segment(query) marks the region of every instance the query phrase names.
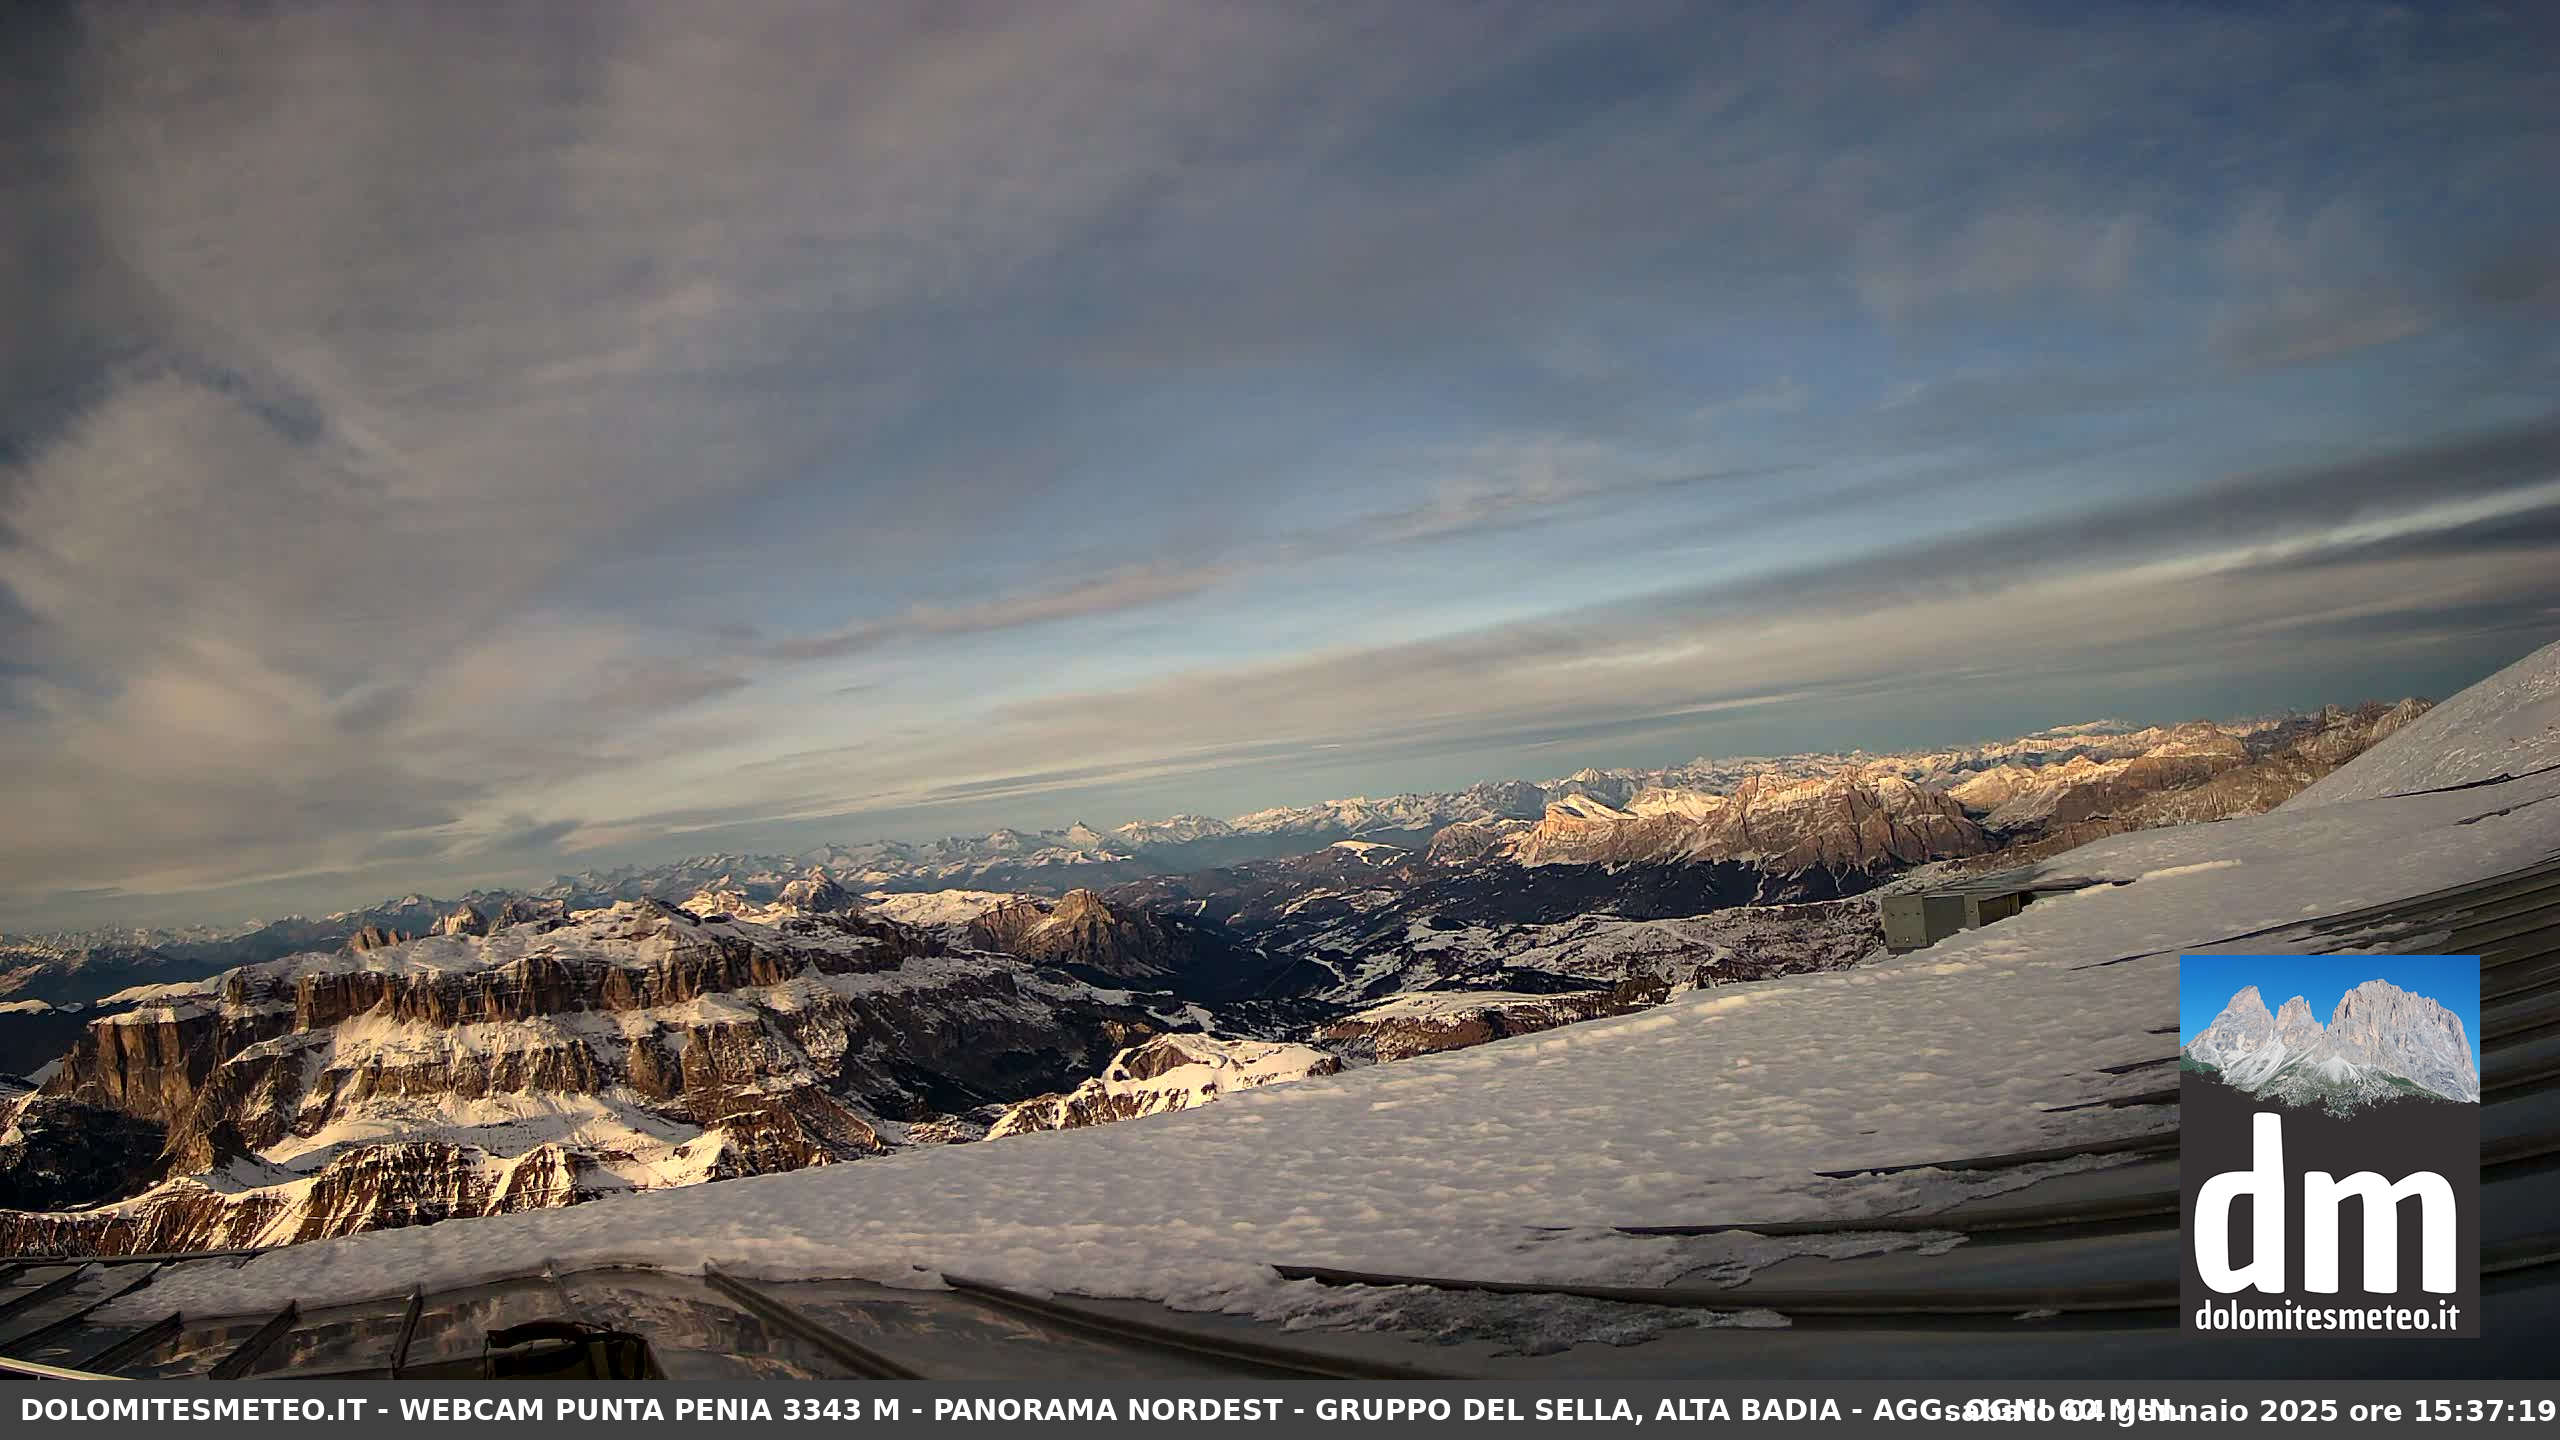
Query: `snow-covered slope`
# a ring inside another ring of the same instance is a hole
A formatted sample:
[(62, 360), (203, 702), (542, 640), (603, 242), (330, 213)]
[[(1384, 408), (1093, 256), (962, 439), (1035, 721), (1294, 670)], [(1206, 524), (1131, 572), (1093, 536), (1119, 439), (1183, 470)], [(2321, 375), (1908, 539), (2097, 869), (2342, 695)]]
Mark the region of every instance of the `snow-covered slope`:
[(1631, 994), (1626, 988), (1539, 994), (1460, 990), (1403, 993), (1328, 1023), (1318, 1031), (1319, 1038), (1389, 1064), (1419, 1055), (1461, 1049), (1642, 1008), (1662, 998), (1660, 989)]
[(1062, 1131), (695, 1189), (627, 1195), (600, 1204), (294, 1247), (229, 1271), (178, 1271), (120, 1304), (120, 1314), (233, 1313), (379, 1292), (387, 1281), (457, 1284), (514, 1267), (638, 1260), (679, 1267), (715, 1260), (754, 1275), (857, 1275), (914, 1286), (943, 1268), (1018, 1286), (1149, 1297), (1278, 1317), (1336, 1315), (1343, 1296), (1273, 1279), (1272, 1260), (1525, 1280), (1659, 1282), (1706, 1268), (1732, 1274), (1785, 1253), (1781, 1242), (1743, 1237), (1647, 1238), (1615, 1232), (1624, 1222), (1796, 1218), (1904, 1210), (2030, 1179), (1926, 1170), (1839, 1182), (1816, 1170), (2011, 1149), (2133, 1130), (2155, 1122), (2137, 1111), (2050, 1109), (2122, 1090), (2100, 1067), (2155, 1058), (2176, 1012), (2173, 961), (2094, 965), (2130, 954), (2211, 948), (2220, 937), (2458, 883), (2537, 861), (2560, 845), (2560, 803), (2560, 774), (2501, 789), (2328, 806), (2110, 838), (2067, 858), (2071, 869), (2133, 882), (2050, 898), (2019, 916), (1918, 953), (1839, 971), (1703, 991), (1646, 1012), (1250, 1092), (1146, 1123)]
[(900, 893), (877, 892), (865, 897), (868, 912), (905, 925), (934, 930), (965, 926), (999, 906), (1023, 898), (1015, 893), (978, 890), (938, 890)]
[(1551, 924), (1459, 923), (1390, 911), (1387, 927), (1347, 922), (1335, 932), (1316, 931), (1301, 942), (1306, 951), (1327, 956), (1346, 977), (1330, 998), (1349, 1003), (1374, 1003), (1389, 994), (1461, 987), (1476, 992), (1506, 984), (1534, 984), (1538, 993), (1551, 993), (1561, 980), (1615, 986), (1694, 987), (1763, 979), (1786, 973), (1846, 967), (1883, 947), (1874, 903), (1861, 899), (1785, 906), (1734, 906), (1694, 915), (1642, 920), (1602, 912)]
[(2287, 808), (2304, 809), (2474, 782), (2501, 775), (2522, 775), (2560, 763), (2560, 640), (2537, 650), (2439, 706), (2287, 802)]

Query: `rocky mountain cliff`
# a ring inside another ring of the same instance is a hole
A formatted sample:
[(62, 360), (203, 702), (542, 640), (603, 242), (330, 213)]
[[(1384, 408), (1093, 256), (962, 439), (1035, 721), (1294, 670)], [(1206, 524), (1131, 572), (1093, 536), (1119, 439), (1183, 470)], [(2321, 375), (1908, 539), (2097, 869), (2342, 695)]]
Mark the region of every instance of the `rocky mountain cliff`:
[(1037, 1097), (1009, 1106), (986, 1133), (989, 1140), (1036, 1131), (1077, 1128), (1195, 1107), (1241, 1090), (1337, 1073), (1343, 1064), (1337, 1056), (1307, 1045), (1220, 1038), (1198, 1033), (1166, 1034), (1116, 1053), (1101, 1073), (1066, 1092)]
[(1078, 889), (1054, 900), (1028, 895), (989, 908), (968, 923), (966, 933), (974, 946), (1057, 967), (1094, 982), (1176, 994), (1188, 999), (1214, 1001), (1303, 992), (1329, 978), (1286, 957), (1267, 954), (1216, 922), (1133, 905), (1116, 905), (1093, 891)]
[(2275, 1016), (2267, 1009), (2260, 991), (2253, 985), (2236, 992), (2220, 1013), (2183, 1048), (2183, 1055), (2230, 1075), (2239, 1075), (2243, 1061), (2249, 1056), (2264, 1053), (2276, 1034)]
[(1389, 1063), (1418, 1055), (1465, 1048), (1642, 1008), (1662, 1001), (1669, 989), (1657, 983), (1545, 994), (1453, 990), (1401, 994), (1328, 1023), (1317, 1032), (1319, 1040), (1381, 1063)]
[(1791, 876), (1819, 870), (1834, 876), (1863, 875), (1993, 848), (1989, 839), (1954, 798), (1896, 775), (1865, 776), (1845, 772), (1809, 778), (1750, 776), (1728, 792), (1657, 788), (1640, 791), (1620, 809), (1592, 795), (1577, 795), (1549, 804), (1539, 822), (1492, 849), (1492, 855), (1523, 865), (1748, 862), (1768, 873)]
[(2460, 1018), (2431, 998), (2412, 994), (2378, 978), (2362, 983), (2344, 994), (2325, 1031), (2333, 1053), (2349, 1063), (2374, 1067), (2412, 1081), (2437, 1095), (2476, 1102), (2480, 1097), (2480, 1083), (2466, 1030)]
[(2270, 809), (2427, 712), (2428, 702), (2412, 699), (2389, 706), (2371, 704), (2231, 728), (2199, 722), (2118, 737), (2119, 746), (2141, 745), (2127, 753), (2080, 753), (2038, 770), (2007, 764), (1979, 774), (1948, 792), (1981, 818), (1986, 829), (2006, 836), (2031, 831), (2087, 831), (2090, 820), (2109, 820), (2126, 829), (2218, 819)]
[(2255, 985), (2243, 988), (2182, 1050), (2183, 1068), (2201, 1071), (2260, 1100), (2290, 1106), (2320, 1106), (2342, 1116), (2377, 1103), (2418, 1098), (2477, 1103), (2481, 1088), (2468, 1036), (2460, 1017), (2432, 998), (2416, 995), (2377, 977), (2345, 992), (2324, 1028), (2303, 996), (2292, 997), (2271, 1015)]
[(1165, 1021), (1062, 974), (1007, 956), (958, 951), (889, 923), (840, 914), (796, 913), (765, 923), (713, 919), (645, 900), (547, 923), (288, 959), (233, 970), (206, 999), (141, 1007), (94, 1022), (43, 1088), (13, 1104), (0, 1140), (0, 1203), (26, 1210), (94, 1206), (71, 1214), (0, 1214), (0, 1253), (53, 1248), (133, 1250), (274, 1243), (858, 1158), (902, 1141), (909, 1124), (1068, 1083)]

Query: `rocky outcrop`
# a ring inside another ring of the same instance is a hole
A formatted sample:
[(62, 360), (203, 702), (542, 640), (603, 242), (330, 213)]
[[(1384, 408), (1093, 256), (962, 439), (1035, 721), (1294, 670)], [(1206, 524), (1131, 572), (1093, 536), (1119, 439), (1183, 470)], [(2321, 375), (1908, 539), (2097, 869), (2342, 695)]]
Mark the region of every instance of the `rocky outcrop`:
[(360, 954), (401, 944), (418, 937), (378, 925), (367, 925), (358, 929), (348, 937), (344, 947), (350, 954)]
[(861, 901), (820, 868), (815, 866), (780, 884), (725, 875), (700, 888), (682, 902), (683, 908), (703, 918), (722, 917), (769, 921), (796, 914), (849, 915), (862, 910)]
[(1462, 822), (1444, 827), (1433, 834), (1425, 853), (1427, 864), (1447, 867), (1469, 865), (1499, 857), (1503, 843), (1512, 832), (1510, 828), (1494, 823)]
[(1026, 895), (988, 908), (966, 926), (969, 944), (1058, 968), (1094, 983), (1173, 993), (1192, 1000), (1218, 1002), (1288, 991), (1298, 968), (1290, 959), (1266, 954), (1216, 922), (1108, 900), (1091, 890), (1074, 890), (1055, 900)]
[(2292, 997), (2271, 1017), (2254, 985), (2237, 992), (2213, 1021), (2182, 1049), (2182, 1060), (2265, 1103), (2321, 1107), (2343, 1116), (2369, 1105), (2413, 1098), (2477, 1103), (2481, 1084), (2462, 1019), (2438, 1002), (2375, 977), (2344, 993), (2324, 1028), (2302, 996)]
[(851, 914), (861, 908), (859, 899), (822, 870), (813, 867), (800, 877), (784, 885), (777, 893), (775, 903), (787, 909), (805, 913), (825, 915)]
[[(2208, 822), (2265, 812), (2287, 802), (2432, 708), (2423, 698), (2387, 705), (2373, 703), (2266, 722), (2239, 735), (2251, 759), (2215, 769), (2203, 780), (2168, 763), (2146, 770), (2134, 768), (2126, 756), (2097, 759), (2083, 754), (2037, 769), (2013, 765), (1980, 771), (1981, 789), (1969, 780), (1948, 792), (1978, 813), (2004, 846), (1959, 868), (2005, 869), (2030, 864), (2116, 834), (2162, 826)], [(2125, 738), (2167, 737), (2172, 731), (2154, 729)], [(2157, 788), (2169, 776), (2189, 781)], [(2210, 752), (2227, 758), (2227, 748), (2217, 746)]]
[(1187, 966), (1189, 948), (1166, 919), (1141, 909), (1115, 907), (1091, 890), (1078, 889), (1057, 900), (1024, 897), (990, 909), (971, 923), (971, 936), (979, 946), (1046, 963), (1077, 966), (1101, 975), (1130, 979), (1161, 978)]
[(2362, 983), (2344, 993), (2325, 1031), (2330, 1044), (2341, 1058), (2403, 1076), (2435, 1094), (2477, 1102), (2481, 1086), (2466, 1030), (2460, 1017), (2433, 999), (2406, 991), (2376, 978)]
[(1401, 994), (1321, 1027), (1317, 1039), (1385, 1064), (1418, 1055), (1464, 1048), (1645, 1008), (1666, 998), (1668, 987), (1659, 983), (1637, 983), (1606, 989), (1547, 994), (1447, 991)]
[(2217, 1016), (2184, 1047), (2184, 1056), (2227, 1071), (2246, 1056), (2259, 1051), (2276, 1036), (2276, 1018), (2267, 1008), (2259, 990), (2253, 984), (2236, 993)]
[(506, 899), (489, 919), (488, 929), (492, 932), (523, 926), (545, 928), (567, 922), (567, 905), (559, 900), (517, 896)]
[(1962, 781), (1947, 787), (1947, 793), (1969, 812), (1978, 816), (1986, 816), (2047, 784), (2055, 771), (2013, 763), (2002, 763), (1974, 773)]
[(51, 1210), (91, 1205), (127, 1192), (137, 1174), (149, 1174), (165, 1147), (165, 1129), (150, 1120), (101, 1106), (52, 1095), (34, 1095), (12, 1102), (16, 1112), (0, 1130), (0, 1209)]
[(1101, 1074), (1064, 1093), (1043, 1096), (1011, 1105), (987, 1131), (988, 1140), (1036, 1131), (1085, 1127), (1203, 1105), (1238, 1091), (1339, 1072), (1341, 1060), (1312, 1046), (1220, 1038), (1199, 1034), (1183, 1033), (1163, 1035), (1117, 1053)]
[(2335, 707), (2237, 732), (2201, 721), (2139, 734), (2149, 742), (2139, 753), (2101, 758), (2083, 754), (2036, 770), (2009, 764), (1983, 773), (1950, 791), (1997, 832), (2104, 833), (2106, 821), (2119, 830), (2221, 819), (2270, 810), (2428, 710), (2428, 702), (2412, 699), (2390, 706)]
[[(256, 1234), (268, 1243), (585, 1199), (608, 1190), (692, 1183), (860, 1158), (882, 1149), (881, 1120), (919, 1121), (1064, 1084), (1149, 1031), (1149, 1017), (1062, 976), (998, 955), (960, 953), (889, 923), (846, 914), (794, 914), (770, 924), (708, 921), (663, 902), (641, 901), (559, 922), (447, 935), (356, 953), (272, 962), (231, 972), (209, 1001), (143, 1008), (95, 1022), (30, 1105), (40, 1116), (89, 1117), (90, 1123), (14, 1129), (15, 1150), (0, 1147), (0, 1193), (29, 1206), (123, 1198), (77, 1220), (0, 1215), (0, 1243), (52, 1244), (75, 1232), (102, 1246)], [(114, 1156), (89, 1158), (110, 1138)]]
[(1868, 874), (1991, 849), (1989, 838), (1952, 797), (1899, 776), (1838, 773), (1807, 779), (1761, 776), (1746, 777), (1731, 793), (1657, 788), (1636, 795), (1623, 809), (1586, 794), (1555, 801), (1537, 824), (1507, 841), (1502, 852), (1522, 865), (1748, 862), (1774, 874), (1791, 875), (1820, 870), (1836, 875)]
[(2289, 739), (2286, 747), (2328, 770), (2338, 769), (2432, 710), (2432, 703), (2422, 698), (2409, 698), (2388, 706), (2372, 702), (2349, 708), (2330, 706), (2305, 720), (2305, 733)]
[(2275, 1040), (2297, 1051), (2306, 1049), (2321, 1037), (2323, 1028), (2314, 1016), (2306, 999), (2301, 996), (2294, 996), (2284, 1002), (2274, 1014), (2273, 1035)]

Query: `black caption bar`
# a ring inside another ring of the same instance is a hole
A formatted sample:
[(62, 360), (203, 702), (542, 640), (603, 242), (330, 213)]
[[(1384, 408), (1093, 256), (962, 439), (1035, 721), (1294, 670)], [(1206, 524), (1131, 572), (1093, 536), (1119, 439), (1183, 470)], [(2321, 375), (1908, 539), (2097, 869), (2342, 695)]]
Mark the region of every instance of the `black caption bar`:
[(1774, 1383), (1765, 1393), (1703, 1386), (1687, 1391), (1590, 1385), (1569, 1393), (1510, 1393), (1465, 1385), (1280, 1382), (1082, 1393), (1003, 1393), (909, 1382), (692, 1388), (649, 1383), (604, 1387), (424, 1386), (383, 1382), (207, 1387), (180, 1382), (103, 1386), (30, 1383), (11, 1387), (5, 1410), (15, 1432), (33, 1437), (93, 1432), (96, 1426), (168, 1428), (216, 1437), (284, 1429), (300, 1435), (390, 1440), (409, 1435), (553, 1435), (590, 1429), (637, 1437), (773, 1430), (948, 1436), (1015, 1434), (1034, 1426), (1072, 1432), (1156, 1425), (1249, 1430), (1269, 1434), (1459, 1434), (1511, 1423), (1679, 1433), (1710, 1426), (1719, 1435), (1832, 1433), (2028, 1424), (2034, 1434), (2114, 1433), (2160, 1425), (2265, 1423), (2358, 1433), (2429, 1423), (2473, 1424), (2560, 1435), (2560, 1382), (2536, 1381), (2076, 1382), (1914, 1389), (1909, 1382)]

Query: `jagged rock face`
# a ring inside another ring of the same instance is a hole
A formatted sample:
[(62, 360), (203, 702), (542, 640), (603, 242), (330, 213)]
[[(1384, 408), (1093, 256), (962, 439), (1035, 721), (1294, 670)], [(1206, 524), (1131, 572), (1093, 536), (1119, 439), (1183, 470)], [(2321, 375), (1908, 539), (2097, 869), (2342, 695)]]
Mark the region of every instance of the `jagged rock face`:
[(1317, 1039), (1387, 1063), (1425, 1054), (1465, 1048), (1648, 1007), (1667, 997), (1667, 985), (1641, 982), (1607, 989), (1545, 994), (1445, 991), (1400, 995), (1320, 1028)]
[(369, 1145), (340, 1156), (306, 1180), (233, 1194), (188, 1177), (151, 1191), (148, 1203), (87, 1214), (52, 1215), (0, 1212), (0, 1253), (66, 1252), (107, 1254), (288, 1244), (446, 1220), (568, 1205), (630, 1187), (581, 1151), (545, 1144), (511, 1160), (473, 1147), (431, 1143), (394, 1142)]
[(1339, 1058), (1311, 1046), (1219, 1038), (1186, 1033), (1160, 1036), (1117, 1053), (1102, 1074), (1065, 1093), (1041, 1096), (1012, 1106), (987, 1130), (988, 1140), (1035, 1131), (1086, 1127), (1207, 1104), (1235, 1091), (1336, 1073), (1342, 1068)]
[[(2268, 1010), (2258, 989), (2249, 985), (2234, 995), (2217, 1017), (2184, 1048), (2187, 1056), (2226, 1071), (2242, 1057), (2258, 1051), (2277, 1034), (2276, 1017)], [(2307, 1003), (2301, 1012), (2308, 1018)]]
[[(1618, 809), (1595, 797), (1575, 796), (1551, 803), (1535, 825), (1515, 835), (1501, 849), (1501, 855), (1519, 864), (1609, 864), (1662, 861), (1678, 858), (1689, 826), (1681, 816), (1666, 814), (1642, 815)], [(1700, 801), (1720, 814), (1727, 809), (1722, 797), (1701, 796)]]
[(2405, 1077), (2435, 1093), (2476, 1101), (2481, 1089), (2465, 1027), (2457, 1015), (2431, 998), (2412, 994), (2378, 978), (2361, 984), (2343, 994), (2326, 1030), (2330, 1043), (2339, 1055), (2356, 1063), (2373, 1065)]
[(1162, 977), (1184, 966), (1186, 948), (1162, 919), (1147, 911), (1113, 907), (1093, 891), (1078, 889), (1053, 902), (1027, 897), (989, 910), (971, 924), (972, 936), (984, 947), (1047, 963), (1075, 965), (1101, 974), (1129, 978)]
[(1195, 1000), (1214, 1002), (1299, 992), (1330, 979), (1330, 973), (1262, 952), (1216, 922), (1110, 902), (1090, 890), (1075, 890), (1054, 901), (1027, 896), (992, 907), (969, 923), (966, 933), (972, 945), (1060, 968), (1096, 983), (1170, 992)]
[(1945, 857), (1982, 853), (1992, 847), (1988, 837), (1953, 798), (1900, 777), (1839, 773), (1808, 779), (1754, 775), (1743, 780), (1731, 793), (1659, 789), (1637, 794), (1624, 810), (1584, 794), (1550, 804), (1543, 820), (1507, 842), (1506, 854), (1524, 865), (1744, 861), (1781, 875), (1823, 870), (1836, 874), (1869, 873)]
[[(2250, 765), (2253, 758), (2246, 739), (2210, 723), (2194, 722), (2144, 734), (2152, 742), (2140, 753), (2103, 759), (2082, 755), (2028, 774), (2024, 782), (2003, 782), (2009, 793), (1986, 815), (1985, 824), (1995, 830), (2068, 826), (2099, 817), (2126, 814), (2164, 792), (2191, 791)], [(2230, 813), (2242, 813), (2247, 801), (2236, 799)], [(1981, 798), (1967, 790), (1960, 799)]]
[(864, 908), (859, 899), (814, 865), (800, 875), (778, 885), (762, 880), (743, 880), (734, 876), (723, 876), (702, 887), (681, 903), (684, 909), (702, 919), (723, 916), (769, 922), (793, 914), (850, 915)]
[(179, 1127), (195, 1109), (196, 1098), (213, 1073), (220, 1022), (218, 1012), (205, 1005), (153, 1006), (91, 1024), (42, 1094), (64, 1096), (171, 1128)]
[[(1145, 1031), (1146, 1017), (1069, 980), (1002, 956), (959, 953), (889, 923), (848, 915), (794, 915), (769, 925), (707, 922), (663, 902), (637, 902), (558, 924), (437, 937), (360, 954), (300, 957), (231, 971), (213, 1002), (156, 1007), (94, 1023), (33, 1103), (119, 1116), (129, 1135), (119, 1203), (78, 1219), (0, 1215), (0, 1238), (81, 1235), (103, 1247), (191, 1237), (198, 1243), (268, 1243), (581, 1199), (607, 1190), (711, 1180), (863, 1157), (884, 1147), (873, 1117), (919, 1120), (1063, 1084)], [(34, 1195), (38, 1176), (86, 1172), (57, 1126), (0, 1158), (0, 1183)]]
[(446, 916), (440, 924), (438, 933), (449, 936), (485, 936), (490, 930), (490, 921), (476, 906), (465, 903)]
[(2209, 1067), (2221, 1081), (2269, 1103), (2321, 1106), (2343, 1116), (2370, 1104), (2418, 1096), (2477, 1103), (2481, 1091), (2467, 1036), (2460, 1018), (2431, 998), (2415, 995), (2377, 977), (2345, 992), (2325, 1029), (2314, 1017), (2305, 998), (2296, 995), (2270, 1017), (2255, 986), (2244, 988), (2182, 1052), (2183, 1059)]
[(2322, 1027), (2312, 1013), (2308, 1001), (2298, 995), (2284, 1002), (2275, 1013), (2274, 1038), (2290, 1047), (2300, 1049), (2314, 1043), (2322, 1033)]
[(821, 870), (813, 867), (809, 872), (783, 886), (776, 896), (776, 903), (790, 909), (813, 914), (849, 914), (861, 909), (859, 899)]
[(1496, 857), (1509, 832), (1496, 825), (1471, 822), (1460, 822), (1443, 828), (1433, 834), (1426, 853), (1427, 863), (1439, 866), (1456, 866), (1472, 864)]
[(1978, 815), (1988, 815), (2045, 784), (2048, 771), (2013, 763), (2003, 763), (1975, 773), (1965, 780), (1948, 788), (1947, 793), (1969, 812)]
[(559, 900), (522, 897), (509, 897), (489, 920), (489, 930), (493, 932), (519, 926), (543, 927), (566, 922), (567, 906)]
[(2292, 742), (2292, 749), (2328, 770), (2339, 768), (2433, 709), (2430, 701), (2412, 698), (2387, 707), (2373, 702), (2351, 708), (2327, 707), (2314, 719), (2309, 733)]
[(2083, 755), (2040, 769), (2005, 766), (1958, 786), (1952, 793), (1976, 811), (1991, 800), (1984, 824), (1996, 831), (2040, 830), (2052, 834), (2111, 820), (2119, 830), (2221, 819), (2270, 810), (2428, 710), (2428, 701), (2412, 699), (2388, 707), (2372, 703), (2349, 710), (2334, 708), (2241, 735), (2201, 722), (2139, 733), (2146, 744), (2141, 753), (2101, 758)]
[(165, 1147), (165, 1129), (150, 1120), (59, 1096), (35, 1094), (10, 1102), (16, 1112), (0, 1130), (0, 1209), (50, 1210), (89, 1205), (114, 1198), (129, 1188), (136, 1173), (148, 1173)]
[(417, 937), (377, 925), (367, 925), (350, 934), (345, 947), (350, 953), (359, 954), (404, 943)]

